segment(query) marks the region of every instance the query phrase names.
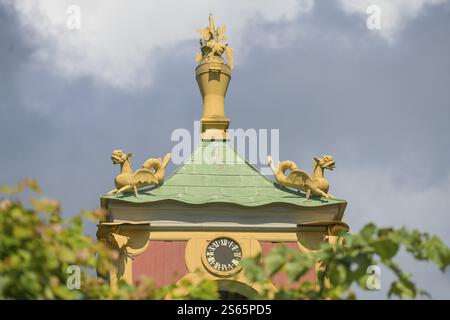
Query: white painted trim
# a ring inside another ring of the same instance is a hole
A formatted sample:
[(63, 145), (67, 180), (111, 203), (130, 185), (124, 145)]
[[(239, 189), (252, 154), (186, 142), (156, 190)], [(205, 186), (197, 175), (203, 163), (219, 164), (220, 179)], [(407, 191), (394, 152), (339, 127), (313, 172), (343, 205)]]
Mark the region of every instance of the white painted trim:
[(237, 229), (241, 228), (260, 229), (290, 229), (295, 228), (300, 224), (313, 223), (311, 222), (336, 220), (338, 213), (338, 206), (329, 206), (309, 208), (299, 208), (281, 205), (279, 206), (270, 206), (251, 208), (218, 204), (213, 204), (194, 206), (184, 206), (179, 204), (169, 203), (161, 203), (152, 205), (117, 202), (111, 202), (108, 207), (110, 215), (109, 217), (111, 222), (116, 222), (127, 221), (131, 222), (146, 221), (150, 223), (152, 227), (163, 228), (226, 228)]

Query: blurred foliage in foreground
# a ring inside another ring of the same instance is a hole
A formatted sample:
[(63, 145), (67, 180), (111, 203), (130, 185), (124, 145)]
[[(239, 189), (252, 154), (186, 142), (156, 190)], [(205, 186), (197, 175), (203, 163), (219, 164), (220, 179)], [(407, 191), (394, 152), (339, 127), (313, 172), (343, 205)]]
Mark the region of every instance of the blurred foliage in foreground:
[[(105, 213), (101, 210), (85, 211), (69, 219), (62, 219), (60, 202), (39, 196), (39, 187), (34, 180), (27, 179), (13, 187), (2, 186), (0, 192), (0, 299), (164, 299), (217, 299), (219, 296), (217, 282), (200, 278), (194, 283), (186, 281), (157, 289), (151, 279), (143, 279), (136, 285), (119, 284), (119, 289), (113, 292), (105, 280), (96, 276), (96, 269), (104, 275), (117, 257), (117, 253), (84, 233), (84, 220), (99, 221)], [(443, 273), (450, 263), (450, 250), (438, 237), (419, 232), (402, 229), (380, 229), (369, 223), (358, 234), (340, 234), (339, 244), (324, 243), (319, 250), (304, 254), (281, 246), (272, 250), (262, 263), (261, 256), (244, 260), (244, 271), (249, 280), (258, 284), (262, 290), (255, 298), (264, 299), (352, 299), (356, 297), (352, 289), (355, 284), (366, 290), (374, 275), (367, 272), (370, 265), (383, 265), (392, 270), (395, 276), (388, 293), (388, 297), (414, 298), (426, 292), (416, 287), (410, 275), (402, 270), (393, 260), (401, 248), (418, 260), (433, 262)], [(316, 285), (305, 281), (295, 286), (274, 291), (268, 280), (280, 272), (285, 272), (294, 284), (314, 266), (320, 269)], [(82, 268), (80, 289), (69, 289), (70, 273), (68, 267), (74, 265)], [(37, 194), (25, 205), (18, 197), (18, 193), (29, 190)]]

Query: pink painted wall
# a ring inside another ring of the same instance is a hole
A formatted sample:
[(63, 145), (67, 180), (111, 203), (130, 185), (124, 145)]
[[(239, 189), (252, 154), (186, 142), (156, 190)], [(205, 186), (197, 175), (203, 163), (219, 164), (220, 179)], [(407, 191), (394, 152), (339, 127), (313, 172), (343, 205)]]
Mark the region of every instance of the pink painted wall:
[(133, 282), (136, 282), (139, 278), (144, 275), (154, 279), (158, 287), (174, 283), (183, 277), (188, 271), (185, 262), (185, 250), (187, 241), (155, 241), (151, 240), (148, 249), (141, 255), (134, 258), (132, 266), (133, 276)]
[[(297, 242), (283, 242), (281, 243), (277, 242), (263, 241), (259, 241), (263, 252), (263, 257), (267, 255), (273, 248), (280, 245), (284, 245), (289, 248), (296, 250), (299, 250)], [(286, 274), (279, 272), (273, 278), (273, 283), (278, 287), (285, 287), (289, 283)], [(298, 283), (290, 284), (289, 287), (295, 287), (303, 281), (309, 281), (315, 283), (316, 276), (314, 271), (316, 270), (312, 269), (307, 273), (300, 279)]]
[[(150, 277), (154, 279), (158, 287), (174, 283), (188, 273), (185, 261), (185, 250), (187, 241), (159, 241), (151, 240), (148, 249), (141, 255), (134, 258), (132, 267), (133, 275), (133, 282), (136, 282), (143, 275)], [(289, 248), (298, 250), (297, 242), (283, 242), (283, 243), (264, 241), (259, 241), (263, 252), (264, 257), (276, 246), (283, 244)], [(284, 273), (278, 273), (273, 279), (274, 284), (279, 287), (288, 285), (287, 275)], [(315, 270), (311, 269), (300, 281), (305, 280), (315, 282)], [(290, 287), (295, 286), (298, 284), (291, 284)]]

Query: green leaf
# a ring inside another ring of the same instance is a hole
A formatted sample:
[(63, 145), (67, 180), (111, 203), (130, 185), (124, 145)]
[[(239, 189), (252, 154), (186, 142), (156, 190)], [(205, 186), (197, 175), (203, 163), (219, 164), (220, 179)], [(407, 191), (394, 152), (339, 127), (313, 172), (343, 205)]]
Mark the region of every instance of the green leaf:
[(293, 282), (299, 280), (299, 278), (306, 274), (309, 270), (315, 267), (315, 261), (309, 259), (305, 258), (298, 258), (291, 261), (286, 264), (286, 271), (289, 281)]
[(372, 242), (372, 246), (373, 246), (377, 254), (383, 259), (390, 259), (396, 255), (399, 249), (399, 245), (393, 241), (389, 239), (382, 239)]
[(260, 262), (260, 255), (257, 256), (253, 258), (247, 258), (242, 260), (241, 263), (243, 266), (245, 274), (249, 281), (252, 282), (262, 283), (266, 280), (265, 277), (264, 271)]
[(408, 279), (400, 279), (398, 280), (393, 282), (388, 293), (388, 297), (395, 296), (396, 296), (400, 298), (408, 298), (412, 299), (416, 297), (417, 291), (415, 284), (413, 283)]
[(274, 275), (276, 273), (281, 270), (285, 263), (285, 255), (283, 251), (277, 250), (272, 250), (267, 256), (265, 259), (267, 270), (267, 272), (270, 277)]
[(450, 250), (438, 237), (434, 236), (424, 244), (424, 249), (426, 252), (427, 257), (434, 263), (443, 271), (450, 265)]
[(365, 240), (369, 240), (375, 235), (377, 231), (377, 227), (372, 223), (368, 223), (370, 224), (367, 224), (361, 229), (360, 234)]

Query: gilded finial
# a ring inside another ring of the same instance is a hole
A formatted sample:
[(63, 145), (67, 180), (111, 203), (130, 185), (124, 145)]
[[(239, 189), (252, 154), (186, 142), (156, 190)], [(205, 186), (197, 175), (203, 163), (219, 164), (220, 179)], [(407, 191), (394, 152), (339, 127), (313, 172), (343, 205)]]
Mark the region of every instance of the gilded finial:
[(209, 29), (210, 33), (214, 33), (214, 23), (213, 16), (210, 12), (209, 17)]
[(226, 38), (225, 34), (226, 28), (225, 26), (215, 28), (213, 16), (211, 13), (209, 16), (209, 27), (195, 30), (201, 34), (200, 43), (201, 53), (197, 53), (196, 61), (200, 61), (207, 58), (213, 58), (214, 56), (221, 57), (223, 54), (225, 52), (228, 63), (232, 70), (234, 66), (233, 56), (232, 58), (233, 49), (228, 46), (228, 43), (225, 42)]

